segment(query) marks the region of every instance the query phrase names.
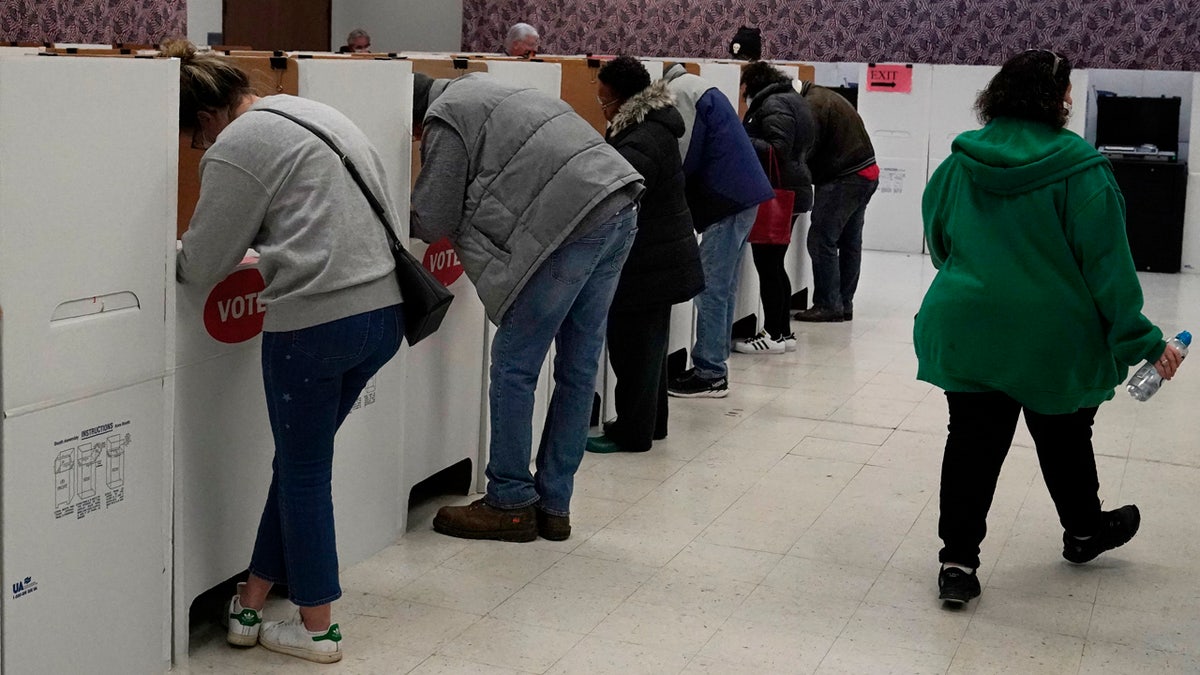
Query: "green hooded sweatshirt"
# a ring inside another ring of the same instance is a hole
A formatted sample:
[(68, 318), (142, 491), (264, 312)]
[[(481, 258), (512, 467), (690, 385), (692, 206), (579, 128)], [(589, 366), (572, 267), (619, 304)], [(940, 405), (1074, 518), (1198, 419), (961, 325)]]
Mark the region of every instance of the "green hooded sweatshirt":
[(915, 320), (914, 343), (919, 362), (918, 378), (952, 392), (1001, 391), (1039, 414), (1066, 414), (1107, 401), (1135, 363), (1159, 357), (1165, 347), (1161, 331), (1142, 315), (1143, 298), (1126, 237), (1124, 201), (1107, 160), (1078, 135), (1040, 123), (1000, 117), (979, 130), (962, 133), (953, 143), (951, 156), (936, 169), (923, 195), (925, 237), (937, 272)]

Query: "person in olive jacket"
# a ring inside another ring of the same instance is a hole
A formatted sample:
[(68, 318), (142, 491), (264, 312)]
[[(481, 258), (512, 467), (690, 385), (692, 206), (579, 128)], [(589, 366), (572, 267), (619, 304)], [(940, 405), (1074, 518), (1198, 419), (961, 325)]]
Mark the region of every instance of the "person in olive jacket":
[(633, 57), (622, 56), (606, 64), (598, 73), (598, 101), (609, 123), (608, 142), (644, 177), (645, 187), (637, 219), (638, 231), (628, 258), (623, 267), (609, 315), (607, 331), (609, 357), (617, 379), (615, 394), (616, 419), (604, 425), (604, 436), (589, 439), (589, 452), (642, 452), (667, 434), (667, 375), (666, 362), (671, 305), (691, 299), (705, 287), (697, 242), (685, 196), (685, 179), (678, 143), (686, 128), (664, 81), (652, 85), (646, 68)]
[(1142, 314), (1143, 297), (1126, 237), (1124, 201), (1108, 161), (1081, 137), (1064, 128), (1071, 106), (1070, 65), (1065, 56), (1044, 50), (1030, 50), (1010, 59), (980, 95), (976, 106), (984, 129), (962, 133), (953, 143), (951, 156), (936, 169), (925, 190), (922, 208), (929, 251), (937, 272), (915, 320), (914, 344), (919, 363), (918, 378), (945, 389), (950, 421), (941, 472), (939, 536), (942, 540), (939, 598), (959, 607), (981, 593), (976, 571), (990, 503), (1021, 412), (1034, 440), (1042, 474), (1063, 528), (1063, 558), (1078, 565), (1129, 541), (1139, 529), (1140, 513), (1134, 504), (1102, 512), (1091, 434), (1098, 406), (1110, 398), (1133, 364), (1152, 359), (1163, 378), (1172, 377), (1182, 357), (1164, 342), (1162, 331)]
[[(744, 68), (741, 75), (742, 94), (750, 100), (743, 125), (774, 188), (794, 191), (793, 216), (811, 210), (813, 202), (813, 185), (807, 159), (816, 139), (816, 127), (810, 107), (802, 95), (794, 90), (791, 78), (768, 63), (755, 61)], [(758, 243), (753, 229), (750, 238), (754, 263), (760, 279), (760, 289), (764, 310), (764, 329), (760, 334), (735, 345), (735, 350), (744, 353), (779, 353), (795, 349), (796, 339), (790, 327), (791, 285), (784, 264), (788, 244)]]

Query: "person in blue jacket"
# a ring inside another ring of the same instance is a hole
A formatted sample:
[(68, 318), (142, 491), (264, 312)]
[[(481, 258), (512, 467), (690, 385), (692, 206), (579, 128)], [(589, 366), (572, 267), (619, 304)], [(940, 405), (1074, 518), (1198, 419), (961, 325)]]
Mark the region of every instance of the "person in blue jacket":
[(684, 119), (685, 131), (679, 142), (686, 182), (685, 194), (696, 232), (701, 234), (700, 253), (706, 287), (694, 300), (696, 311), (696, 336), (692, 354), (693, 367), (670, 381), (668, 391), (670, 395), (680, 397), (724, 397), (728, 394), (727, 363), (730, 352), (740, 262), (760, 203), (770, 200), (774, 193), (736, 110), (721, 91), (705, 79), (687, 72), (682, 64), (667, 68), (663, 79), (676, 101), (675, 106)]

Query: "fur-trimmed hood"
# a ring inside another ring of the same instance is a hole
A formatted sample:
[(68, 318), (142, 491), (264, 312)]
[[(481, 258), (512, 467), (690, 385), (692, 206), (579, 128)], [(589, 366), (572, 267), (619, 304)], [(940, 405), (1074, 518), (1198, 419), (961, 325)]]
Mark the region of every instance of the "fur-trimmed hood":
[(682, 117), (674, 110), (675, 96), (668, 90), (666, 81), (659, 80), (629, 99), (621, 106), (610, 125), (609, 136), (615, 136), (624, 130), (644, 121), (650, 115), (656, 111), (669, 110), (676, 114), (655, 115), (658, 121), (664, 124), (677, 138), (682, 137), (685, 128)]

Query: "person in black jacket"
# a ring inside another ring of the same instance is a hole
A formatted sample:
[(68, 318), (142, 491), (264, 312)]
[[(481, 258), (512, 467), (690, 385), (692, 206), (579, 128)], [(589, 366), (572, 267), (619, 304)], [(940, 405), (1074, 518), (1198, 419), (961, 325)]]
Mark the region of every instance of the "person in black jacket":
[[(812, 113), (804, 98), (793, 88), (791, 79), (768, 63), (757, 61), (743, 68), (741, 79), (742, 94), (750, 101), (743, 123), (758, 156), (774, 187), (794, 191), (793, 215), (809, 211), (813, 201), (812, 178), (806, 161), (815, 139), (815, 126)], [(735, 350), (744, 353), (779, 353), (795, 349), (796, 341), (789, 322), (791, 287), (784, 264), (788, 244), (751, 243), (753, 257), (760, 280), (760, 289), (764, 310), (764, 330), (757, 335), (735, 345)]]
[(609, 313), (607, 332), (609, 358), (617, 379), (615, 394), (616, 419), (604, 425), (604, 435), (589, 439), (587, 449), (593, 452), (644, 452), (667, 434), (667, 376), (666, 361), (671, 305), (691, 299), (705, 287), (699, 251), (685, 197), (685, 179), (678, 143), (684, 132), (684, 123), (664, 82), (651, 85), (649, 73), (638, 60), (624, 55), (608, 63), (598, 73), (598, 102), (609, 122), (608, 141), (644, 177), (645, 187), (637, 219), (638, 229), (629, 257), (624, 265)]

